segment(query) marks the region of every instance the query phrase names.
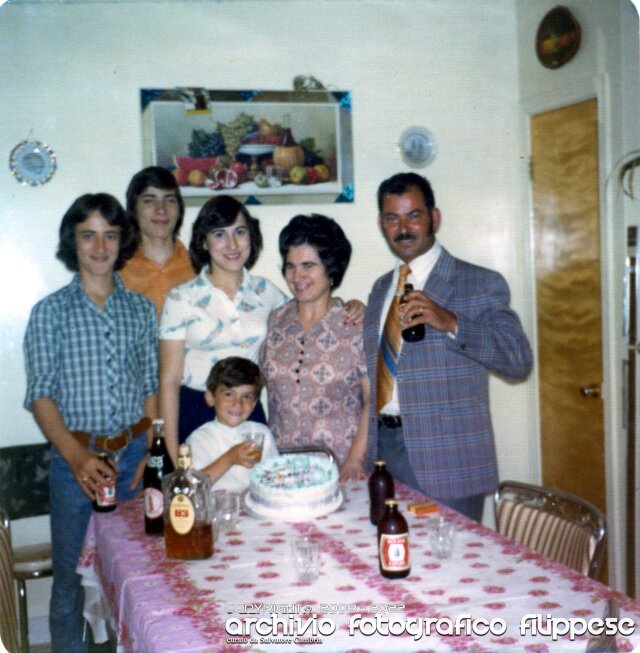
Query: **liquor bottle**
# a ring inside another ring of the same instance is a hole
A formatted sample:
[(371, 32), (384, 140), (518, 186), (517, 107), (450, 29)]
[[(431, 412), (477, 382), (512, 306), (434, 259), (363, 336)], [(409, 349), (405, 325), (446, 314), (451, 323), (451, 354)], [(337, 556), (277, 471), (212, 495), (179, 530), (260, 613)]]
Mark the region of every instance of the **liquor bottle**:
[(393, 477), (387, 469), (385, 461), (379, 460), (375, 462), (374, 469), (368, 480), (368, 485), (370, 501), (370, 520), (372, 524), (377, 525), (385, 510), (385, 500), (395, 496)]
[(386, 578), (394, 579), (407, 577), (410, 572), (410, 557), (409, 530), (407, 522), (398, 509), (398, 500), (388, 498), (385, 502), (385, 513), (378, 523), (379, 566), (381, 575)]
[(174, 466), (166, 448), (165, 435), (165, 425), (163, 419), (157, 419), (153, 421), (153, 438), (149, 458), (146, 465), (143, 478), (144, 496), (145, 530), (146, 534), (159, 535), (164, 534), (164, 505), (162, 487), (162, 480), (164, 476), (174, 471)]
[(191, 467), (191, 450), (189, 445), (181, 444), (178, 453), (178, 469), (164, 477), (162, 482), (164, 499), (164, 519), (165, 523), (164, 534), (167, 557), (178, 559), (207, 559), (213, 554), (213, 534), (210, 513), (210, 497), (211, 481), (207, 475)]
[(110, 478), (105, 478), (104, 484), (100, 485), (95, 494), (93, 505), (93, 510), (97, 512), (109, 512), (115, 510), (117, 506), (117, 493), (116, 478), (117, 472), (112, 462), (109, 458), (107, 453), (101, 452), (96, 455), (100, 460), (108, 465), (113, 469), (113, 473)]
[[(424, 324), (419, 324), (414, 326), (408, 327), (402, 330), (402, 338), (406, 341), (413, 342), (421, 341), (425, 335), (425, 328)], [(406, 283), (404, 287), (404, 292), (402, 297), (400, 298), (399, 303), (402, 304), (406, 303), (406, 295), (414, 289), (412, 284)]]

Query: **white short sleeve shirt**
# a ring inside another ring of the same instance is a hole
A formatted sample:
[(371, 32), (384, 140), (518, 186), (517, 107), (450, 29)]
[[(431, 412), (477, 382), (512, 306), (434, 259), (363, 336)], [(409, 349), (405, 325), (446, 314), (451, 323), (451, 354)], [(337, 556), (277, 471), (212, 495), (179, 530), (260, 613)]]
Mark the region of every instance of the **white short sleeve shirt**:
[[(262, 460), (279, 455), (273, 435), (266, 425), (248, 421), (234, 427), (227, 426), (219, 422), (217, 418), (206, 423), (197, 429), (187, 438), (186, 443), (191, 446), (192, 462), (194, 468), (201, 470), (210, 465), (232, 447), (244, 441), (246, 432), (264, 432), (264, 439)], [(242, 492), (249, 488), (251, 469), (238, 465), (234, 465), (219, 479), (213, 484), (214, 489), (222, 489), (232, 492)]]

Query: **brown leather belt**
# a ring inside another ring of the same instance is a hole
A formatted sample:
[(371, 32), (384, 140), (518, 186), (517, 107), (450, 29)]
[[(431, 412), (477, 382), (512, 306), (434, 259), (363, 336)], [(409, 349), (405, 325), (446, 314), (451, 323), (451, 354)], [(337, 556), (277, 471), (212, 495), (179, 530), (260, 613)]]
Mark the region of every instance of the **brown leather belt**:
[(114, 436), (93, 436), (88, 433), (80, 431), (72, 431), (71, 434), (84, 446), (89, 446), (92, 442), (94, 448), (112, 452), (118, 451), (126, 447), (132, 440), (148, 430), (151, 425), (151, 419), (147, 417), (143, 417), (139, 422), (124, 430), (120, 433)]

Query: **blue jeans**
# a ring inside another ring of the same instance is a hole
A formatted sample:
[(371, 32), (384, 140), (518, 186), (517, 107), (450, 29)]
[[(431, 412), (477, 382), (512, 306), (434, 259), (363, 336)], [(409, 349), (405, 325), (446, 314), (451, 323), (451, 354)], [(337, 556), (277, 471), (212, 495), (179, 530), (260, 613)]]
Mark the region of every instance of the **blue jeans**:
[[(49, 619), (53, 653), (83, 653), (88, 650), (89, 633), (85, 631), (85, 623), (82, 615), (84, 594), (76, 569), (93, 505), (77, 484), (68, 464), (54, 447), (50, 467), (50, 517), (52, 546), (53, 580)], [(138, 463), (148, 449), (144, 433), (134, 440), (122, 453), (118, 462), (118, 477), (117, 492), (118, 500), (130, 499), (141, 490), (141, 484), (132, 492), (129, 486)]]
[[(394, 429), (387, 428), (384, 424), (380, 424), (378, 430), (378, 451), (377, 458), (386, 461), (386, 467), (394, 478), (413, 489), (425, 494), (416, 478), (410, 463), (404, 440), (402, 427)], [(476, 521), (481, 522), (483, 513), (485, 498), (483, 494), (457, 498), (446, 498), (431, 496), (429, 497)]]

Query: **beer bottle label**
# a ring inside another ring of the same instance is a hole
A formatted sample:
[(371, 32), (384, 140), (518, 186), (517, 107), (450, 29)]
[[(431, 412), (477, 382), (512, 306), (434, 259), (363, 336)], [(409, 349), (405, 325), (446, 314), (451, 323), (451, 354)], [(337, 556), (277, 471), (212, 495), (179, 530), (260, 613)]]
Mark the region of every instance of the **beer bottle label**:
[(409, 533), (402, 533), (400, 534), (381, 534), (380, 538), (379, 551), (381, 565), (384, 570), (389, 571), (404, 571), (410, 568), (409, 543)]
[(164, 465), (164, 458), (163, 454), (158, 456), (150, 456), (147, 462), (147, 468), (157, 468), (162, 469)]
[(171, 525), (177, 534), (184, 535), (190, 532), (195, 522), (195, 509), (190, 499), (186, 496), (182, 494), (177, 494), (171, 501), (170, 505), (169, 516)]
[(145, 514), (148, 519), (155, 519), (159, 517), (163, 514), (163, 495), (161, 491), (155, 488), (149, 487), (144, 490), (144, 496)]
[(116, 482), (113, 478), (105, 482), (107, 483), (99, 487), (96, 493), (96, 504), (101, 507), (107, 507), (115, 505), (117, 501), (116, 490)]

